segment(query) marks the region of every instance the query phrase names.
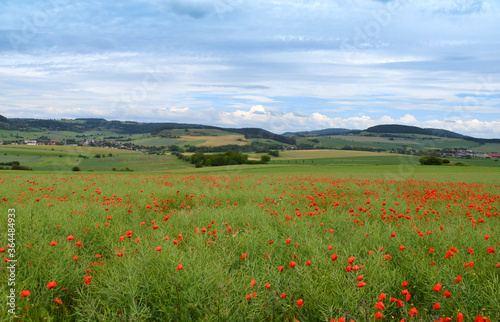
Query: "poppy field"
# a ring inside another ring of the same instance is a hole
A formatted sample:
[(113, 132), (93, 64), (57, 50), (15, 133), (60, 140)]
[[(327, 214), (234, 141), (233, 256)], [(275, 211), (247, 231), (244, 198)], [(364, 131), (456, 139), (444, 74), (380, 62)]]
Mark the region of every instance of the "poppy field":
[[(482, 183), (442, 180), (415, 177), (397, 180), (327, 175), (267, 174), (188, 175), (92, 173), (72, 174), (12, 173), (0, 177), (0, 209), (2, 216), (0, 249), (3, 259), (0, 281), (3, 303), (0, 314), (6, 321), (63, 321), (223, 321), (500, 321), (500, 186), (497, 181)], [(15, 314), (8, 313), (9, 277), (9, 254), (15, 255)], [(9, 252), (8, 219), (9, 209), (15, 209), (15, 252)]]

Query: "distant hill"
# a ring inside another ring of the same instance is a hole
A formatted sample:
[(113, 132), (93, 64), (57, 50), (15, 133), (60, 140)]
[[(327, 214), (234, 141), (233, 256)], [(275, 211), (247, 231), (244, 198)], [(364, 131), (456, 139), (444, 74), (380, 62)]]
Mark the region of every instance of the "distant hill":
[(334, 135), (338, 135), (352, 132), (353, 130), (341, 128), (330, 128), (326, 129), (309, 131), (291, 132), (286, 132), (281, 135), (285, 136), (319, 136)]
[(460, 134), (450, 131), (442, 129), (428, 128), (422, 128), (414, 126), (391, 124), (387, 125), (379, 125), (368, 128), (364, 131), (372, 133), (390, 133), (413, 134), (420, 134), (440, 137), (460, 139), (477, 142), (482, 144), (487, 143), (500, 143), (500, 139), (488, 139), (476, 138)]
[(244, 135), (246, 139), (257, 138), (273, 140), (285, 144), (292, 145), (296, 145), (296, 141), (295, 137), (309, 137), (333, 135), (370, 133), (385, 134), (419, 134), (445, 138), (450, 138), (459, 139), (476, 142), (481, 144), (490, 143), (500, 143), (500, 139), (486, 139), (467, 136), (447, 130), (394, 124), (379, 125), (367, 128), (366, 130), (351, 130), (343, 128), (331, 128), (319, 130), (294, 132), (287, 132), (280, 135), (260, 128), (226, 128), (206, 125), (170, 122), (154, 123), (145, 123), (130, 121), (118, 121), (114, 120), (110, 121), (100, 118), (80, 118), (73, 120), (61, 120), (39, 119), (17, 118), (8, 119), (0, 114), (0, 129), (23, 132), (56, 131), (68, 131), (78, 133), (82, 133), (88, 131), (103, 131), (129, 135), (138, 134), (148, 134), (169, 137), (166, 131), (171, 130), (200, 129), (213, 130), (213, 132), (221, 131), (230, 134), (239, 134)]
[(430, 135), (435, 136), (453, 138), (464, 139), (466, 136), (450, 131), (445, 130), (441, 129), (423, 128), (412, 126), (401, 125), (393, 124), (389, 124), (387, 125), (379, 125), (368, 128), (364, 131), (374, 133), (393, 133), (416, 134)]
[(280, 142), (286, 144), (295, 145), (296, 141), (295, 139), (281, 135), (275, 134), (269, 131), (263, 129), (257, 128), (225, 128), (213, 126), (209, 126), (196, 124), (174, 123), (168, 123), (151, 133), (153, 135), (158, 135), (162, 136), (162, 132), (167, 130), (178, 129), (206, 129), (217, 130), (226, 132), (231, 133), (235, 133), (244, 135), (246, 139), (257, 138), (268, 139)]

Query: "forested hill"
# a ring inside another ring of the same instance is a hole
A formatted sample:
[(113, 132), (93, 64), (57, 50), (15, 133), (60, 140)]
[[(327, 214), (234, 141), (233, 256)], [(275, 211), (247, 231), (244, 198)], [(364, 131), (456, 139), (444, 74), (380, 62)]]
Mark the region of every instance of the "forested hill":
[(449, 138), (453, 138), (460, 139), (477, 142), (482, 144), (487, 143), (500, 143), (500, 139), (488, 139), (476, 138), (460, 134), (450, 131), (442, 129), (426, 128), (422, 128), (414, 126), (392, 124), (386, 125), (379, 125), (371, 127), (366, 129), (365, 132), (376, 133), (389, 133), (412, 134), (418, 134), (434, 136)]
[(276, 134), (266, 130), (258, 128), (226, 128), (196, 124), (175, 123), (171, 122), (155, 123), (144, 123), (129, 121), (110, 121), (100, 118), (79, 118), (72, 120), (56, 120), (34, 119), (8, 119), (0, 114), (0, 129), (30, 132), (45, 131), (68, 131), (80, 133), (88, 131), (109, 131), (121, 134), (146, 134), (161, 135), (161, 131), (169, 129), (212, 129), (232, 133), (243, 134), (247, 139), (254, 138), (258, 138), (274, 140), (282, 143), (294, 145), (295, 139)]

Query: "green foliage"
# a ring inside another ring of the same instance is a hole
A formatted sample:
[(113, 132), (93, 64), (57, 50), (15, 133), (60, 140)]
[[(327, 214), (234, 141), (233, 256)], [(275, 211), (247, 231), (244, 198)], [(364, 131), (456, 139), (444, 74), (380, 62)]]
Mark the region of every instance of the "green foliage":
[(271, 157), (268, 155), (262, 155), (261, 158), (261, 162), (265, 164), (271, 160)]
[(424, 155), (419, 159), (419, 163), (422, 165), (441, 165), (443, 164), (443, 160), (441, 158), (434, 156)]
[(81, 171), (81, 170), (78, 166), (74, 166), (72, 169), (72, 171)]

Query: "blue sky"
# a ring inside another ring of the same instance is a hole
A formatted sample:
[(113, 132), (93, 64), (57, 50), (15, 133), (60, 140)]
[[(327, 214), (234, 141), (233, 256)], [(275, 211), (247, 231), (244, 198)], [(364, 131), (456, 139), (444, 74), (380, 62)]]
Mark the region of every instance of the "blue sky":
[(0, 114), (9, 117), (60, 118), (98, 117), (115, 120), (198, 123), (231, 127), (261, 127), (278, 133), (335, 127), (360, 129), (379, 124), (394, 123), (446, 129), (477, 137), (500, 138), (500, 5), (497, 0), (328, 0), (278, 0), (274, 1), (212, 0), (100, 0), (77, 1), (64, 0), (26, 1), (5, 0), (0, 3)]

